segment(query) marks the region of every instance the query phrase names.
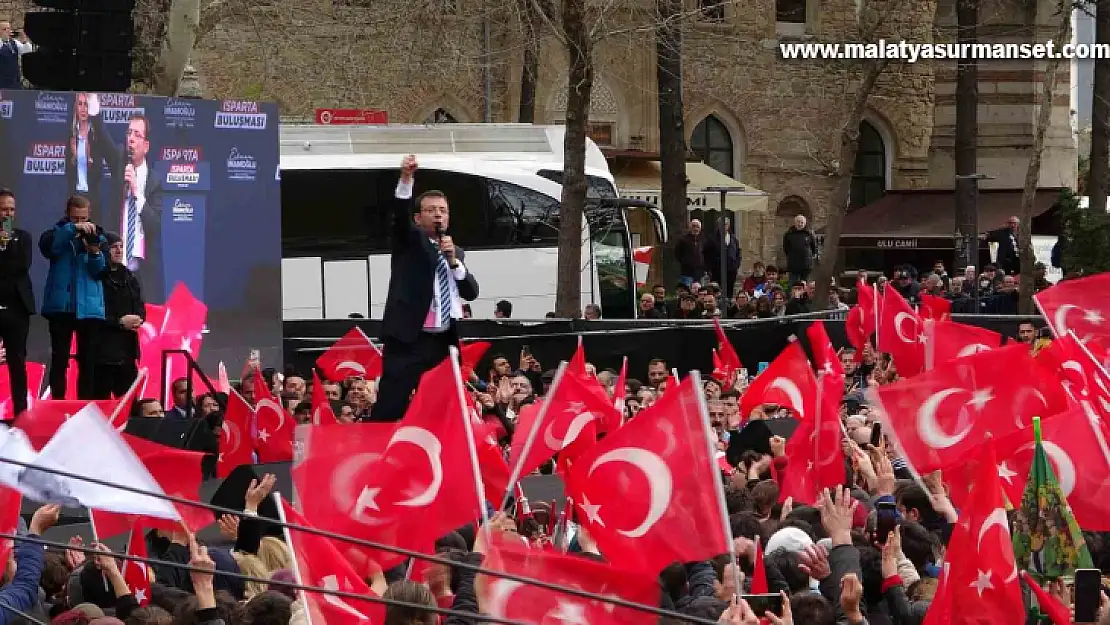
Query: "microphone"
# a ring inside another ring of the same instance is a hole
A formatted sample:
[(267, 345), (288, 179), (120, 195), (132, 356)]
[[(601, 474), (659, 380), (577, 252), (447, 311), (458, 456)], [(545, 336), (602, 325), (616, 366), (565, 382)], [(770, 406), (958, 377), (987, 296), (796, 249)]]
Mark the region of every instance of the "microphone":
[[(435, 231), (437, 242), (437, 244), (441, 243), (443, 237), (445, 233), (445, 229), (442, 224), (438, 223), (435, 226)], [(449, 258), (448, 256), (449, 266), (453, 269), (458, 266), (458, 262), (453, 253)]]

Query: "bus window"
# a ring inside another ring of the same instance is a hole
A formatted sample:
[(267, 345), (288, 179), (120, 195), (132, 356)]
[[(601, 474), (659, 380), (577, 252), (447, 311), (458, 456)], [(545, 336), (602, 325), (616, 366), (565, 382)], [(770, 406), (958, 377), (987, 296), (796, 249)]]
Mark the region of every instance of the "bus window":
[[(618, 197), (615, 189), (612, 183), (605, 179), (600, 177), (587, 175), (587, 198), (614, 198)], [(563, 176), (563, 172), (556, 170), (539, 170), (537, 175), (562, 185)]]
[[(415, 181), (414, 197), (430, 190), (436, 190), (444, 193), (448, 201), (450, 212), (449, 233), (455, 243), (466, 249), (489, 247), (495, 245), (489, 231), (485, 185), (483, 179), (475, 176), (454, 172), (421, 168), (416, 172)], [(396, 173), (392, 172), (393, 180), (396, 181)], [(388, 191), (392, 197), (392, 188)]]
[(604, 225), (596, 225), (591, 228), (592, 249), (598, 277), (600, 302), (603, 318), (635, 318), (635, 307), (631, 289), (634, 285), (634, 281), (627, 234), (621, 222), (613, 219)]
[(488, 212), (490, 223), (489, 233), (494, 245), (503, 246), (554, 246), (558, 245), (559, 215), (560, 201), (536, 191), (503, 181), (487, 180), (489, 195), (489, 208)]
[(282, 174), (281, 189), (282, 257), (320, 256), (330, 258), (340, 257), (349, 258), (365, 255), (375, 247), (384, 246), (385, 240), (378, 241), (375, 233), (382, 231), (375, 210), (369, 210), (377, 194), (375, 172), (347, 170), (284, 170)]

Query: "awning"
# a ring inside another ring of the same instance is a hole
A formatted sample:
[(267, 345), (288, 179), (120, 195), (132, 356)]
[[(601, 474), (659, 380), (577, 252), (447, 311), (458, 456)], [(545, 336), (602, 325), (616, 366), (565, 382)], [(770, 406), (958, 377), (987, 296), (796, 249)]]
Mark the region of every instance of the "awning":
[[(708, 187), (743, 187), (743, 192), (729, 192), (725, 207), (732, 212), (766, 212), (768, 204), (767, 193), (723, 174), (701, 162), (686, 162), (688, 210), (720, 210), (720, 193), (702, 190)], [(659, 161), (629, 160), (612, 169), (621, 197), (643, 200), (660, 205), (661, 165)]]
[[(952, 239), (957, 231), (955, 215), (955, 194), (953, 190), (927, 189), (923, 190), (891, 190), (876, 202), (851, 211), (846, 215), (843, 226), (843, 237), (880, 237), (889, 239), (940, 238)], [(978, 222), (981, 233), (1005, 226), (1007, 218), (1020, 212), (1022, 191), (1018, 189), (980, 189), (978, 196)], [(1061, 189), (1055, 188), (1037, 189), (1034, 201), (1034, 217), (1040, 216), (1050, 210), (1058, 199)]]

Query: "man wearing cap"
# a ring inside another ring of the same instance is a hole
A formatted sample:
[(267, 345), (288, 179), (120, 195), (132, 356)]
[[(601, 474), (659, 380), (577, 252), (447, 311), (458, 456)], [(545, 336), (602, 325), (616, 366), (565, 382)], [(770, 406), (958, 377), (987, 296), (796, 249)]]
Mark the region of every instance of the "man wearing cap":
[(108, 247), (108, 263), (98, 277), (103, 286), (105, 313), (105, 322), (100, 334), (101, 344), (97, 351), (94, 376), (95, 398), (100, 399), (123, 396), (137, 377), (137, 363), (139, 356), (138, 332), (144, 322), (145, 306), (139, 281), (124, 263), (124, 243), (118, 233), (111, 232), (104, 234)]

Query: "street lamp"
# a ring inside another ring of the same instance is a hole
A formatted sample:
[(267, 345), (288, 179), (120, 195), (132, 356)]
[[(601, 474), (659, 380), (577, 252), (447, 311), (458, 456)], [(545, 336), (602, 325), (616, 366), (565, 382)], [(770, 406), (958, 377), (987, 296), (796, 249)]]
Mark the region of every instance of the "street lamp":
[[(956, 175), (955, 179), (958, 193), (961, 183), (973, 185), (974, 200), (969, 211), (960, 216), (966, 220), (964, 237), (956, 251), (957, 255), (956, 265), (960, 265), (959, 248), (961, 246), (966, 253), (967, 261), (966, 265), (973, 266), (978, 270), (979, 238), (978, 212), (977, 199), (979, 182), (983, 180), (992, 180), (996, 177), (980, 172)], [(980, 310), (980, 298), (978, 284), (975, 282), (973, 299), (976, 312)]]

